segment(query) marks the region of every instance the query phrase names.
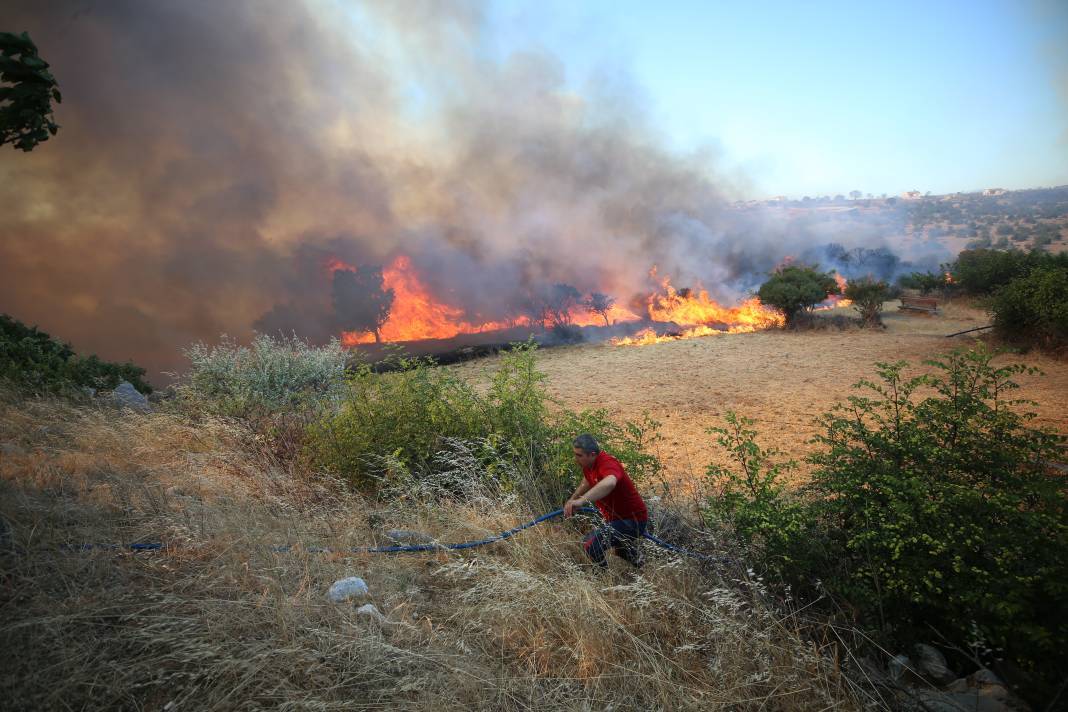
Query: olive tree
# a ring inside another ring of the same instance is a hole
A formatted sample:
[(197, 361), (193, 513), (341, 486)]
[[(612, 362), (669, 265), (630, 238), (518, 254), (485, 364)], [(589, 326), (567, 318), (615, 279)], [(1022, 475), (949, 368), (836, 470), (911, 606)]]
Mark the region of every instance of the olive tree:
[(771, 273), (770, 277), (760, 288), (757, 294), (762, 303), (779, 310), (784, 315), (787, 327), (795, 327), (798, 321), (809, 309), (829, 296), (840, 294), (840, 289), (832, 274), (819, 271), (815, 266), (797, 264), (784, 266)]

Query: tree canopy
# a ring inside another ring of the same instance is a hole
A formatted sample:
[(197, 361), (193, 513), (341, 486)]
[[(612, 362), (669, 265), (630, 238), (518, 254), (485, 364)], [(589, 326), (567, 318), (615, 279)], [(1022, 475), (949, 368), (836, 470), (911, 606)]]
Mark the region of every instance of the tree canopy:
[(759, 289), (758, 296), (763, 304), (776, 308), (783, 313), (788, 327), (795, 326), (799, 317), (806, 311), (829, 296), (839, 294), (840, 289), (833, 276), (808, 265), (789, 265), (777, 269)]
[(25, 31), (19, 35), (0, 31), (0, 145), (10, 143), (22, 151), (29, 151), (58, 132), (59, 127), (53, 120), (52, 100), (60, 104), (61, 98), (57, 81), (48, 70), (49, 64), (39, 57), (36, 46)]

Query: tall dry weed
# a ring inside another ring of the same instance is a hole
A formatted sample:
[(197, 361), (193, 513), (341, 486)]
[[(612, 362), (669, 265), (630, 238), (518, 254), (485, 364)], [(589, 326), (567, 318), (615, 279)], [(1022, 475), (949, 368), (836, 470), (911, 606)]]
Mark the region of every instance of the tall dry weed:
[[(578, 543), (587, 525), (572, 522), (541, 525), (510, 541), (469, 552), (398, 556), (312, 553), (311, 546), (343, 550), (380, 541), (387, 527), (418, 528), (445, 542), (479, 538), (529, 518), (529, 512), (490, 483), (452, 503), (397, 494), (383, 501), (365, 499), (266, 451), (261, 441), (231, 421), (210, 419), (192, 423), (172, 414), (136, 415), (41, 401), (0, 403), (0, 519), (0, 695), (10, 709), (446, 709), (708, 709), (797, 710), (858, 709), (862, 698), (824, 652), (808, 642), (796, 620), (764, 606), (760, 595), (731, 576), (658, 553), (638, 576), (619, 566), (606, 573), (587, 569)], [(355, 605), (330, 605), (323, 595), (333, 581), (352, 574), (366, 578), (381, 618), (359, 614)], [(143, 553), (106, 549), (71, 551), (63, 544), (164, 541), (167, 550)], [(454, 448), (458, 469), (470, 463)]]

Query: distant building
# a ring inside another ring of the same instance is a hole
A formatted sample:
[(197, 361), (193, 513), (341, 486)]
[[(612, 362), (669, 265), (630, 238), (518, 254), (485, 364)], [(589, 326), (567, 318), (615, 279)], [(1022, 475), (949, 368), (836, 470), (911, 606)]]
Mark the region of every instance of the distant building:
[(997, 188), (988, 188), (983, 191), (982, 196), (998, 196), (1006, 194), (1007, 191), (1005, 189)]
[(921, 192), (914, 190), (902, 193), (901, 198), (908, 200), (916, 200), (922, 198), (923, 196)]

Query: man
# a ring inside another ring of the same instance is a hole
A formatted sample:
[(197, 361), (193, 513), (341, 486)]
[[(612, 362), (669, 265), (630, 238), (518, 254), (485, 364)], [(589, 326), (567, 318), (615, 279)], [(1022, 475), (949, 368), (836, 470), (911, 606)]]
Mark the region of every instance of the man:
[(588, 535), (584, 541), (585, 551), (592, 561), (603, 568), (607, 568), (606, 552), (610, 549), (637, 568), (643, 565), (644, 558), (641, 548), (641, 540), (647, 526), (648, 512), (644, 502), (619, 460), (602, 451), (596, 440), (590, 434), (582, 434), (573, 441), (574, 456), (583, 473), (583, 479), (564, 506), (565, 517), (571, 517), (577, 509), (595, 503), (606, 523)]

